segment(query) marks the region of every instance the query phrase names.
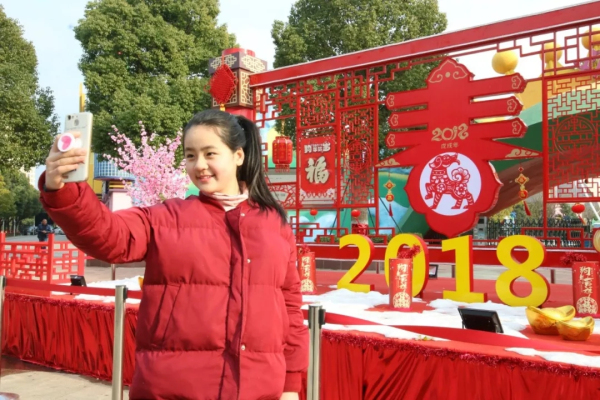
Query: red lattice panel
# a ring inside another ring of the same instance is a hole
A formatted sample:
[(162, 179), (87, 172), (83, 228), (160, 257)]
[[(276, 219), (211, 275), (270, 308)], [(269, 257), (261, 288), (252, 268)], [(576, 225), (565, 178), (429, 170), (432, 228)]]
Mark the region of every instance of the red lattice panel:
[(597, 178), (600, 174), (600, 160), (597, 155), (600, 148), (600, 139), (599, 135), (600, 125), (600, 92), (589, 75), (546, 81), (547, 100), (546, 105), (547, 130), (546, 137), (548, 145), (548, 151), (546, 155), (548, 168), (547, 174), (548, 190), (546, 198), (548, 202), (562, 202), (595, 201), (600, 200), (600, 182)]
[(54, 235), (49, 235), (49, 242), (7, 242), (5, 234), (0, 232), (0, 272), (9, 278), (13, 278), (29, 280), (40, 280), (55, 284), (70, 283), (70, 275), (84, 275), (85, 267), (85, 260), (90, 258), (77, 249), (69, 242), (54, 242)]
[[(530, 26), (523, 26), (519, 32), (484, 41), (485, 45), (478, 45), (477, 37), (484, 33), (478, 33), (468, 39), (469, 43), (436, 49), (424, 45), (429, 39), (418, 40), (408, 46), (399, 45), (397, 57), (381, 48), (381, 62), (371, 58), (366, 63), (365, 52), (343, 56), (338, 60), (331, 59), (303, 65), (295, 77), (287, 68), (285, 77), (276, 71), (265, 72), (261, 79), (254, 79), (254, 96), (258, 127), (264, 127), (267, 121), (294, 118), (296, 122), (296, 135), (313, 134), (320, 130), (334, 128), (337, 136), (338, 149), (345, 148), (338, 155), (339, 165), (338, 178), (352, 178), (352, 183), (341, 183), (336, 201), (336, 208), (360, 207), (361, 201), (370, 204), (381, 196), (376, 180), (348, 172), (357, 165), (344, 156), (344, 151), (349, 149), (344, 136), (360, 135), (360, 132), (344, 133), (342, 120), (369, 119), (370, 126), (363, 130), (375, 156), (379, 157), (378, 132), (388, 132), (389, 126), (377, 113), (385, 114), (386, 93), (410, 91), (409, 84), (419, 73), (424, 77), (446, 57), (451, 57), (469, 66), (474, 60), (471, 56), (490, 59), (495, 52), (513, 50), (519, 59), (519, 68), (526, 64), (536, 68), (536, 72), (525, 76), (529, 89), (542, 90), (544, 97), (543, 110), (545, 166), (543, 170), (545, 202), (600, 201), (600, 164), (597, 160), (597, 144), (598, 122), (598, 80), (599, 70), (590, 71), (584, 67), (599, 58), (581, 45), (583, 40), (591, 38), (590, 30), (600, 24), (600, 15), (582, 15), (581, 24), (547, 26), (532, 31)], [(571, 126), (584, 132), (580, 136), (563, 137), (562, 132)], [(375, 111), (372, 115), (356, 116), (351, 109), (371, 108)], [(584, 98), (577, 92), (587, 86), (592, 88), (593, 95)], [(304, 205), (290, 200), (286, 206), (302, 210)], [(584, 121), (577, 116), (566, 122), (570, 114), (588, 114)], [(359, 189), (358, 181), (374, 186), (367, 189)], [(417, 82), (412, 89), (425, 87), (425, 80), (420, 86)], [(481, 76), (478, 72), (476, 80), (498, 75)], [(587, 122), (590, 134), (583, 127)], [(321, 68), (324, 62), (331, 67)]]
[(373, 206), (376, 200), (375, 183), (375, 171), (374, 167), (377, 155), (377, 110), (375, 106), (367, 106), (365, 107), (348, 109), (340, 111), (341, 151), (341, 171), (342, 181), (341, 194), (342, 204), (358, 206)]
[[(296, 184), (269, 183), (268, 185), (271, 192), (275, 193), (277, 198), (285, 209), (292, 209), (296, 207)], [(285, 198), (281, 198), (285, 195)]]
[(334, 124), (335, 120), (335, 92), (330, 92), (326, 93), (320, 93), (308, 95), (301, 97), (299, 110), (300, 118), (299, 124), (303, 128), (326, 126)]
[(268, 143), (261, 143), (261, 152), (263, 160), (264, 166), (264, 171), (267, 172), (268, 172), (268, 163), (269, 159), (268, 154)]

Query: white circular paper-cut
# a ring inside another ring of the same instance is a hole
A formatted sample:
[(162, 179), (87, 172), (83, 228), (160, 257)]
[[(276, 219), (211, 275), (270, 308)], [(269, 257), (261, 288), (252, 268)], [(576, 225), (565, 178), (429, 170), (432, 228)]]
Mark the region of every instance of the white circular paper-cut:
[(476, 202), (481, 192), (481, 176), (478, 169), (471, 159), (460, 153), (453, 153), (447, 152), (431, 158), (423, 170), (420, 179), (420, 189), (423, 200), (436, 213), (447, 216), (460, 215)]
[(82, 146), (80, 138), (75, 138), (73, 134), (69, 133), (63, 133), (58, 140), (57, 146), (60, 152), (66, 152), (74, 148), (79, 148)]

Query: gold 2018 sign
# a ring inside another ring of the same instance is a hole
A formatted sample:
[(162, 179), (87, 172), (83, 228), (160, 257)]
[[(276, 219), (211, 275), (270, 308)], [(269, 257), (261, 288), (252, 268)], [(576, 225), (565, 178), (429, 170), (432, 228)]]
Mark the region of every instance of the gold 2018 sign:
[[(535, 238), (523, 235), (514, 235), (506, 238), (499, 242), (496, 251), (500, 263), (508, 269), (497, 278), (495, 287), (497, 295), (502, 302), (510, 306), (533, 306), (538, 307), (546, 301), (549, 295), (549, 284), (545, 277), (534, 271), (542, 264), (545, 257), (545, 249), (541, 242)], [(455, 290), (445, 290), (442, 298), (462, 302), (487, 302), (487, 294), (473, 292), (472, 236), (463, 236), (442, 241), (442, 252), (455, 251), (456, 285)], [(386, 281), (389, 286), (389, 260), (396, 257), (401, 247), (419, 245), (423, 250), (413, 260), (413, 273), (412, 290), (413, 296), (417, 295), (425, 288), (428, 278), (429, 257), (426, 243), (420, 237), (410, 234), (399, 234), (390, 241), (386, 249), (385, 258), (385, 273)], [(372, 285), (355, 283), (359, 276), (364, 272), (371, 262), (374, 245), (368, 237), (356, 234), (343, 236), (340, 240), (340, 249), (354, 244), (359, 250), (359, 256), (355, 263), (339, 281), (337, 285), (338, 289), (344, 288), (356, 292), (368, 292), (373, 289)], [(528, 296), (520, 297), (513, 290), (512, 285), (519, 278), (523, 278), (531, 284), (531, 292)], [(528, 254), (527, 259), (522, 263), (512, 258), (512, 251), (517, 248), (524, 248)]]

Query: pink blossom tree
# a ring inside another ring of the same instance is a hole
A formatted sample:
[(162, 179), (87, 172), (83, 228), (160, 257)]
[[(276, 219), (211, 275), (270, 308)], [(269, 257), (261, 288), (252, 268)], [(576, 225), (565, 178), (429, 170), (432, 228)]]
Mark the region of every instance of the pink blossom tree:
[(158, 204), (167, 199), (178, 197), (184, 198), (190, 181), (185, 170), (185, 159), (177, 166), (175, 154), (181, 143), (182, 134), (180, 130), (173, 140), (167, 138), (164, 144), (158, 143), (156, 134), (148, 135), (142, 122), (139, 120), (141, 136), (141, 146), (137, 147), (130, 138), (123, 134), (113, 125), (114, 133), (108, 133), (117, 146), (115, 150), (119, 153), (115, 157), (105, 154), (106, 158), (117, 166), (135, 177), (134, 182), (122, 180), (126, 189), (131, 198), (134, 205), (139, 206), (149, 206)]

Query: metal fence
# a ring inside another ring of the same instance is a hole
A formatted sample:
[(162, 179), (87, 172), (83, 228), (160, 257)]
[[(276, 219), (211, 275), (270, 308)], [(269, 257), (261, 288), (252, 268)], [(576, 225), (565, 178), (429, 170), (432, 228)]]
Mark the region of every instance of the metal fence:
[(544, 233), (544, 223), (543, 219), (534, 219), (495, 221), (488, 221), (486, 232), (486, 239), (498, 239), (509, 236), (516, 235), (526, 235), (539, 238), (545, 246), (550, 247), (577, 248), (587, 248), (592, 246), (591, 242), (592, 224), (584, 224), (579, 218), (570, 218), (556, 219), (552, 218), (547, 221), (548, 229)]

